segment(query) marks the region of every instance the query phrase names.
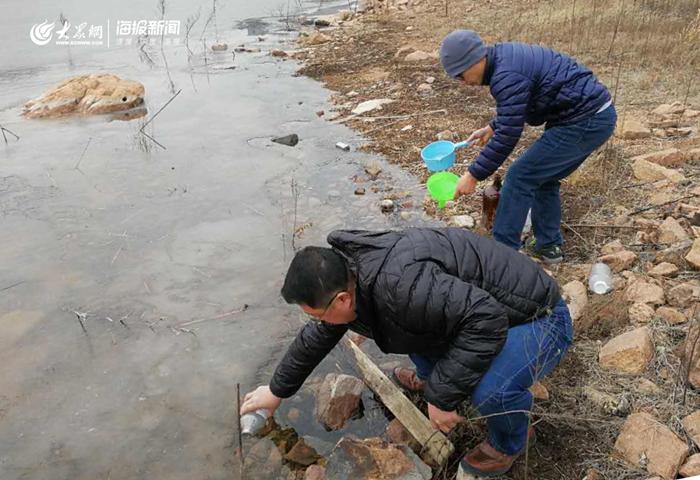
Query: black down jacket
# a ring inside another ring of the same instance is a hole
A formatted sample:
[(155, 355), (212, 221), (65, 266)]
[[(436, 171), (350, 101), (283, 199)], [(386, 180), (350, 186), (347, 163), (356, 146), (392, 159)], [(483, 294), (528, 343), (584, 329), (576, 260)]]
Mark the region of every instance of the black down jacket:
[(384, 353), (420, 353), (439, 358), (424, 390), (426, 400), (441, 409), (451, 411), (470, 394), (503, 346), (508, 328), (534, 320), (553, 308), (560, 299), (558, 284), (536, 264), (525, 256), (492, 240), (455, 228), (418, 228), (402, 231), (333, 231), (327, 241), (348, 259), (356, 277), (356, 320), (344, 326), (309, 321), (301, 330), (276, 369), (270, 384), (271, 392), (283, 399), (294, 394), (311, 372), (349, 329), (372, 338)]

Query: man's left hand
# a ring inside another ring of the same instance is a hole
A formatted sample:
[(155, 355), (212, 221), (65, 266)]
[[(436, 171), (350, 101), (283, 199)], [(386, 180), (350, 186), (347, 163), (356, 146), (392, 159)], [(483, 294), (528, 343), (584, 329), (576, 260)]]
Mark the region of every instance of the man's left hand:
[(458, 181), (454, 197), (456, 199), (463, 195), (467, 195), (471, 194), (475, 191), (478, 181), (477, 179), (472, 176), (468, 171)]
[(465, 419), (454, 411), (449, 412), (441, 410), (428, 402), (428, 411), (430, 420), (433, 427), (440, 430), (446, 434)]

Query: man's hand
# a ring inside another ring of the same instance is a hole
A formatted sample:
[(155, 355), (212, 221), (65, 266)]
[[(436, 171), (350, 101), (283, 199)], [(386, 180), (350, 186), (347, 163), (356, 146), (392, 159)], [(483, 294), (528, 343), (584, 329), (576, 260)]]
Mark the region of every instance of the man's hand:
[(481, 147), (485, 146), (492, 136), (493, 136), (494, 132), (490, 125), (486, 126), (473, 132), (467, 140), (468, 141), (473, 141), (473, 145), (479, 146)]
[(454, 411), (449, 412), (443, 411), (428, 402), (428, 411), (430, 420), (433, 427), (440, 430), (446, 434), (465, 419), (459, 415)]
[(274, 395), (270, 390), (269, 386), (260, 386), (255, 390), (246, 394), (240, 410), (241, 415), (260, 409), (265, 409), (272, 416), (281, 403), (282, 399)]
[(467, 195), (471, 194), (475, 191), (478, 180), (472, 176), (468, 171), (458, 181), (454, 197), (456, 199), (463, 195)]

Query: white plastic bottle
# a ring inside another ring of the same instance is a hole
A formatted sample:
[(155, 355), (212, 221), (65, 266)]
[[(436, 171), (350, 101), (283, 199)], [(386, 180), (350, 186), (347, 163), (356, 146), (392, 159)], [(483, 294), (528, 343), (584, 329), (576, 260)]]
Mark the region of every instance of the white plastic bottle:
[(605, 294), (612, 290), (612, 274), (608, 265), (603, 263), (595, 263), (592, 268), (589, 279), (589, 287), (591, 291), (597, 294)]
[(248, 413), (240, 417), (240, 426), (242, 435), (248, 435), (252, 436), (257, 434), (264, 426), (269, 416), (269, 412), (264, 409), (259, 409), (254, 412)]

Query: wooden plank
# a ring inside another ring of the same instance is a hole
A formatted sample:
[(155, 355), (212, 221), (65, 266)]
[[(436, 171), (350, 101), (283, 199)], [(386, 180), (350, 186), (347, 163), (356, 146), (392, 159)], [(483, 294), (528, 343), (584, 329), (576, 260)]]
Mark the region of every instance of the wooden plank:
[(344, 341), (347, 348), (354, 358), (367, 384), (379, 397), (384, 404), (423, 447), (422, 453), (427, 459), (437, 465), (443, 465), (454, 451), (454, 447), (448, 438), (441, 432), (433, 428), (430, 422), (422, 413), (361, 349), (353, 342), (345, 336)]

